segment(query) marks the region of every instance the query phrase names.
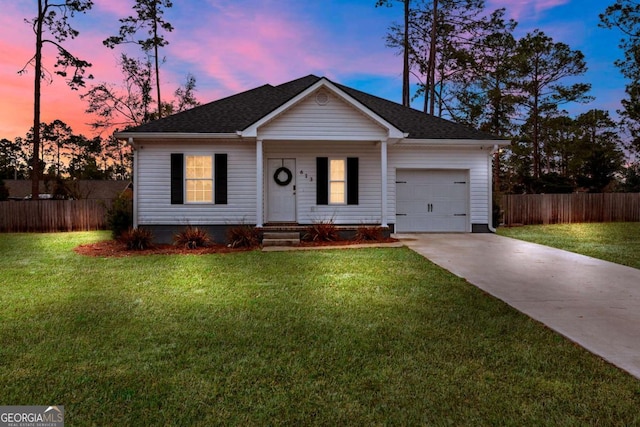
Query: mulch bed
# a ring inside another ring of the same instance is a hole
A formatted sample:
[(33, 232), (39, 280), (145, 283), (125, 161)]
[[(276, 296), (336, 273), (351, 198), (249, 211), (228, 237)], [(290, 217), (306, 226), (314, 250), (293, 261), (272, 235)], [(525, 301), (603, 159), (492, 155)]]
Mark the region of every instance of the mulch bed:
[[(231, 248), (225, 245), (215, 244), (202, 248), (191, 249), (180, 246), (164, 244), (162, 245), (155, 245), (149, 249), (141, 250), (130, 250), (126, 248), (126, 245), (115, 240), (107, 240), (78, 246), (73, 250), (78, 254), (95, 257), (124, 257), (146, 255), (172, 255), (179, 254), (198, 255), (220, 253), (230, 253), (254, 250), (260, 247), (240, 248)], [(386, 243), (397, 242), (397, 239), (389, 238), (373, 241), (365, 241), (345, 240), (326, 242), (317, 242), (301, 241), (300, 247), (345, 246), (365, 243)]]

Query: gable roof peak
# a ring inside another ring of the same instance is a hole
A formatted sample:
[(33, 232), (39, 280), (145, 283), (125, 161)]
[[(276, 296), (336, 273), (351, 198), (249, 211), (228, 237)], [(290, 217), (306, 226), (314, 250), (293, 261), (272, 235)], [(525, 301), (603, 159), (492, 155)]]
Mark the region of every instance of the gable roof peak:
[[(257, 137), (259, 128), (270, 122), (288, 110), (308, 96), (321, 88), (325, 88), (359, 111), (386, 130), (390, 139), (396, 141), (407, 136), (392, 123), (383, 118), (376, 113), (365, 104), (350, 95), (327, 78), (310, 75), (303, 78), (292, 81), (279, 86), (276, 88), (286, 88), (288, 98), (279, 106), (245, 128), (241, 130), (242, 137)], [(291, 88), (291, 92), (287, 91)]]

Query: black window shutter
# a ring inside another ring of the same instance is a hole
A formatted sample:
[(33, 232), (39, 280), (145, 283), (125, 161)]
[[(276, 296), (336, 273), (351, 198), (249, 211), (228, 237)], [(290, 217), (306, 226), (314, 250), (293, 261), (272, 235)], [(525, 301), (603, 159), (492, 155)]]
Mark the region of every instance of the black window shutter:
[(317, 196), (316, 205), (328, 205), (328, 195), (329, 191), (328, 186), (329, 186), (328, 177), (328, 157), (316, 157), (316, 190)]
[(215, 154), (214, 167), (215, 172), (214, 181), (214, 204), (227, 204), (227, 168), (227, 154)]
[(181, 153), (171, 153), (171, 175), (170, 179), (171, 185), (171, 204), (184, 204), (184, 199), (183, 189), (184, 187), (184, 155)]
[(347, 188), (346, 190), (347, 194), (347, 205), (357, 205), (359, 202), (359, 159), (350, 157), (351, 158), (347, 158), (346, 172), (347, 176)]

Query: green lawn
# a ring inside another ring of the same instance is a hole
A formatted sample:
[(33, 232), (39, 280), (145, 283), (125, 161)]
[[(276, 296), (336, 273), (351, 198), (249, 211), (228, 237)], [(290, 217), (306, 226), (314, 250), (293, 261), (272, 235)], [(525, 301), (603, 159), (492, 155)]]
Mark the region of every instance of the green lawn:
[(640, 222), (627, 223), (590, 223), (541, 225), (509, 228), (502, 227), (498, 229), (498, 234), (558, 248), (625, 265), (640, 269)]
[(73, 246), (107, 237), (106, 233), (0, 234), (0, 405), (65, 405), (67, 425), (563, 425), (631, 425), (640, 423), (640, 382), (407, 249), (368, 249), (266, 253), (256, 252), (195, 256), (156, 256), (103, 259), (76, 255)]

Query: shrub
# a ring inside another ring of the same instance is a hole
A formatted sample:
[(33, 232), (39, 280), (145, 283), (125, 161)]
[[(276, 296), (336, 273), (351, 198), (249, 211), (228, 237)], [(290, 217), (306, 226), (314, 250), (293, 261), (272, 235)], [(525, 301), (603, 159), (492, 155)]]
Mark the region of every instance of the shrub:
[(144, 250), (152, 247), (153, 239), (153, 234), (149, 230), (138, 228), (129, 228), (126, 232), (122, 233), (119, 240), (123, 242), (129, 250)]
[(188, 249), (194, 249), (207, 246), (211, 243), (211, 239), (206, 231), (198, 228), (190, 227), (190, 226), (175, 235), (173, 239), (175, 245), (183, 246)]
[(2, 179), (0, 179), (0, 201), (4, 201), (8, 200), (9, 196), (10, 196), (9, 191), (9, 190), (6, 185)]
[(109, 228), (112, 232), (112, 238), (117, 239), (119, 238), (133, 226), (133, 219), (132, 204), (130, 199), (122, 195), (113, 200), (111, 207), (107, 209), (106, 216), (106, 221)]
[(65, 181), (58, 177), (53, 181), (51, 192), (53, 199), (58, 200), (66, 200), (71, 198), (71, 195), (65, 183)]
[(304, 240), (311, 241), (336, 241), (340, 239), (339, 233), (337, 228), (331, 219), (326, 221), (320, 221), (315, 223), (307, 228), (307, 232), (303, 237)]
[(243, 225), (235, 227), (229, 229), (227, 233), (227, 240), (229, 247), (233, 248), (248, 247), (254, 247), (259, 245), (260, 241), (260, 231), (254, 226)]
[(368, 241), (378, 241), (384, 239), (384, 228), (379, 226), (359, 226), (356, 231), (355, 240)]

